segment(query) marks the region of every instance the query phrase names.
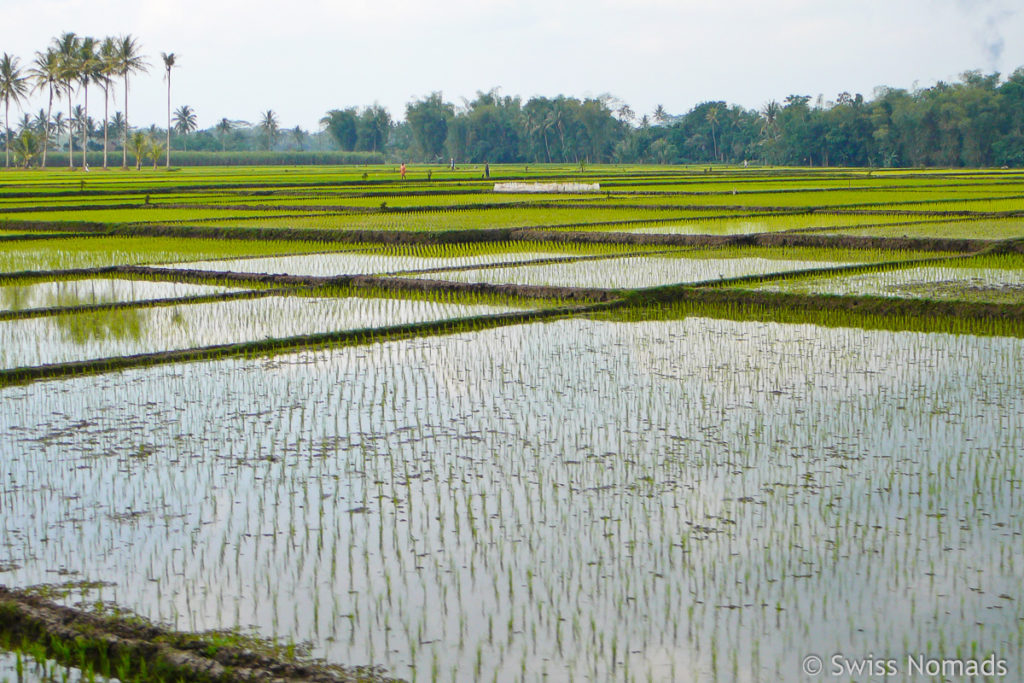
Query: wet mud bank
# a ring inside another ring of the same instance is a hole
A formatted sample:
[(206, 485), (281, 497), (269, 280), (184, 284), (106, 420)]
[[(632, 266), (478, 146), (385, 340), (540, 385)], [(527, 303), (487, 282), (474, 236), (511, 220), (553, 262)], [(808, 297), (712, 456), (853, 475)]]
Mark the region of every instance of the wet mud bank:
[(57, 604), (31, 593), (0, 586), (0, 631), (9, 641), (39, 642), (46, 646), (51, 656), (73, 660), (59, 663), (74, 666), (89, 665), (96, 671), (117, 671), (120, 676), (126, 671), (139, 682), (184, 680), (205, 683), (267, 682), (380, 683), (396, 680), (386, 678), (380, 670), (368, 667), (343, 667), (316, 661), (293, 660), (267, 652), (259, 652), (237, 645), (206, 639), (202, 635), (177, 632), (137, 619), (125, 619), (95, 614)]

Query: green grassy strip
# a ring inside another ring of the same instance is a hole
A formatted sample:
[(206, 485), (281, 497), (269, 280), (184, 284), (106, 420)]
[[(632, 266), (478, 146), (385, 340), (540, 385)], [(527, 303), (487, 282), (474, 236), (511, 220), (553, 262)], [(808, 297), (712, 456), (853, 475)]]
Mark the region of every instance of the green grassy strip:
[(756, 321), (905, 331), (1024, 337), (1024, 304), (1003, 304), (925, 299), (902, 299), (863, 295), (857, 296), (811, 295), (729, 289), (682, 287), (676, 286), (633, 292), (612, 308), (614, 319), (627, 321), (671, 319), (692, 316), (702, 316), (741, 321)]

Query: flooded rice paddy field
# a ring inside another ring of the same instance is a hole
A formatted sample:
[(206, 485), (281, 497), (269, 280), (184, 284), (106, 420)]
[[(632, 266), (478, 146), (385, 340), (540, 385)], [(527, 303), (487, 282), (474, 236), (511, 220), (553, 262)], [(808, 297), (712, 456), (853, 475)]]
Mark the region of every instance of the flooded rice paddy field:
[(301, 296), (269, 296), (261, 298), (145, 308), (126, 308), (93, 312), (78, 312), (28, 319), (0, 321), (0, 368), (13, 368), (151, 353), (337, 331), (387, 327), (396, 325), (489, 315), (517, 310), (508, 306), (451, 304), (404, 299)]
[[(126, 611), (185, 632), (229, 629), (303, 647), (335, 664), (383, 666), (389, 674), (413, 681), (800, 680), (805, 656), (974, 658), (999, 657), (1015, 678), (1024, 668), (1024, 512), (1020, 455), (1024, 450), (1024, 341), (1017, 334), (1024, 288), (1020, 251), (1022, 175), (1016, 172), (738, 169), (530, 166), (541, 178), (604, 183), (600, 195), (494, 196), (478, 171), (438, 171), (431, 182), (398, 183), (393, 169), (199, 169), (90, 177), (11, 172), (0, 196), (0, 234), (74, 233), (75, 237), (0, 241), (0, 273), (47, 271), (8, 278), (0, 287), (4, 317), (0, 329), (0, 585), (38, 587), (66, 604)], [(234, 292), (185, 269), (261, 273), (260, 287), (296, 287), (297, 277), (445, 270), (402, 283), (415, 292), (347, 289), (241, 294), (252, 298), (153, 306), (147, 300)], [(951, 316), (921, 324), (883, 312), (884, 325), (853, 314), (841, 297), (861, 294), (992, 303), (1000, 326)], [(125, 356), (271, 339), (295, 343), (264, 355), (130, 368)], [(75, 662), (39, 664), (0, 648), (0, 681), (92, 680)], [(603, 303), (516, 300), (508, 288), (466, 287), (465, 283), (618, 289)], [(111, 272), (90, 280), (62, 269), (162, 264), (162, 283)], [(373, 329), (377, 339), (312, 349), (301, 335)], [(791, 310), (759, 290), (821, 295), (810, 309)], [(448, 320), (444, 330), (384, 335), (381, 327)], [(62, 379), (37, 365), (91, 361), (82, 374)], [(674, 284), (730, 286), (728, 307), (695, 286), (637, 291)], [(493, 176), (522, 183), (527, 169), (494, 165)], [(125, 303), (89, 313), (30, 308)]]
[(754, 287), (762, 291), (788, 292), (809, 294), (860, 295), (864, 294), (897, 297), (982, 301), (998, 303), (1024, 303), (1024, 271), (989, 268), (913, 267), (909, 268), (843, 276), (808, 277), (776, 282), (760, 283)]
[(604, 259), (597, 261), (558, 263), (437, 272), (430, 274), (430, 278), (455, 282), (507, 284), (585, 288), (632, 289), (672, 284), (708, 282), (750, 275), (851, 265), (837, 262), (758, 258), (687, 258), (684, 254), (675, 256), (642, 256)]
[(94, 596), (189, 631), (234, 626), (311, 644), (315, 653), (340, 662), (382, 664), (393, 674), (416, 680), (650, 679), (793, 680), (805, 653), (996, 652), (1019, 668), (1022, 640), (1021, 476), (1024, 352), (1022, 340), (694, 319), (628, 323), (575, 319), (253, 360), (180, 365), (3, 389), (5, 545), (0, 550), (4, 581), (23, 586), (68, 577), (112, 583)]

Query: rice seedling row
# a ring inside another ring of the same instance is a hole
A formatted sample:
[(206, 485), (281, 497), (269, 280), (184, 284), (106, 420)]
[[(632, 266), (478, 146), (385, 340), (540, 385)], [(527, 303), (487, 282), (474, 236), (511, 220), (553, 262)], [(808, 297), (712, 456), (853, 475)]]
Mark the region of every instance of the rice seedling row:
[(254, 624), (260, 634), (310, 643), (314, 654), (349, 663), (374, 662), (412, 680), (569, 679), (796, 679), (801, 655), (897, 643), (911, 652), (998, 652), (1018, 668), (1021, 648), (1017, 534), (1024, 532), (1016, 458), (1023, 408), (1021, 340), (689, 319), (626, 323), (574, 319), (276, 357), (158, 368), (69, 380), (54, 390), (39, 384), (3, 389), (4, 404), (17, 407), (16, 451), (5, 442), (5, 503), (20, 532), (13, 583), (31, 584), (53, 567), (118, 583), (89, 597), (114, 601), (153, 619), (191, 631)]

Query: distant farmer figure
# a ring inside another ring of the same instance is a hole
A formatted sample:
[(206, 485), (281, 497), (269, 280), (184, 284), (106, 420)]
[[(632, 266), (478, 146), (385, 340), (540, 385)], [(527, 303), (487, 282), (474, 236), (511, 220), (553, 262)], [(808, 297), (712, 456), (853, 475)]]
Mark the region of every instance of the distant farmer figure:
[(484, 177), (489, 179), (490, 175), (489, 168), (489, 164), (486, 160), (484, 166)]
[(455, 164), (453, 156), (451, 159), (450, 157), (450, 170), (454, 171), (455, 169)]
[(406, 163), (402, 161), (400, 168), (400, 176), (402, 180), (406, 180)]

